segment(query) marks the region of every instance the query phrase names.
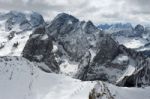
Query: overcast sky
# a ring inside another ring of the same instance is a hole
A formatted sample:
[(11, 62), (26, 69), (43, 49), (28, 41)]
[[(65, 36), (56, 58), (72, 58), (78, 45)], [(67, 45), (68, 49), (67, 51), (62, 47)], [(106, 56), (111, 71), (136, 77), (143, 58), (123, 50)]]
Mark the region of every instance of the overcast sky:
[(96, 24), (100, 23), (119, 22), (126, 22), (139, 23), (146, 24), (150, 23), (150, 0), (0, 0), (0, 10), (11, 10), (30, 11), (35, 11), (40, 13), (44, 15), (45, 17), (45, 19), (52, 20), (58, 13), (65, 12), (71, 14), (75, 16), (81, 20), (90, 20), (94, 22)]

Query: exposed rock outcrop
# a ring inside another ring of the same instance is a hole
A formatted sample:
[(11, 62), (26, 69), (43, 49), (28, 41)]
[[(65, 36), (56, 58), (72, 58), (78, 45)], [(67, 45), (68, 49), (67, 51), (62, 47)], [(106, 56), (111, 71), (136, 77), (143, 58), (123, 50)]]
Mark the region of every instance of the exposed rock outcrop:
[(150, 77), (149, 71), (150, 71), (149, 67), (149, 63), (148, 61), (142, 53), (134, 51), (134, 50), (126, 48), (126, 47), (122, 45), (118, 45), (115, 41), (111, 40), (111, 38), (107, 37), (105, 38), (110, 38), (102, 40), (100, 49), (98, 53), (97, 53), (92, 62), (85, 66), (83, 67), (87, 69), (88, 70), (83, 70), (85, 71), (79, 69), (78, 74), (79, 75), (84, 75), (83, 79), (79, 77), (81, 76), (77, 76), (82, 80), (99, 80), (106, 81), (111, 83), (116, 84), (119, 86), (126, 86), (130, 87), (137, 86), (146, 86), (150, 84), (149, 75)]
[(89, 99), (115, 99), (115, 96), (113, 96), (108, 87), (104, 82), (98, 82), (95, 86), (93, 90), (91, 91), (89, 95)]
[(29, 40), (28, 40), (26, 45), (24, 49), (22, 54), (24, 55), (22, 56), (30, 60), (31, 61), (42, 62), (46, 64), (50, 70), (45, 69), (44, 67), (39, 67), (48, 72), (50, 72), (52, 71), (58, 73), (59, 71), (59, 67), (56, 61), (53, 53), (52, 52), (53, 46), (52, 41), (45, 32), (45, 27), (40, 27), (36, 29), (35, 30), (33, 33), (32, 35), (31, 33)]
[[(47, 31), (48, 35), (52, 37), (54, 41), (58, 43), (59, 46), (57, 47), (61, 46), (61, 48), (58, 48), (58, 50), (62, 55), (66, 57), (70, 60), (73, 61), (80, 62), (80, 61), (85, 54), (85, 53), (89, 51), (90, 48), (94, 53), (96, 51), (98, 47), (98, 43), (101, 39), (102, 38), (101, 35), (103, 34), (102, 31), (101, 31), (95, 27), (91, 21), (86, 22), (84, 21), (80, 21), (74, 17), (70, 15), (63, 13), (56, 16), (56, 17), (50, 24), (47, 28)], [(64, 55), (65, 52), (68, 55)], [(63, 52), (62, 50), (63, 48)]]
[[(142, 65), (147, 63), (143, 54), (127, 48), (121, 45), (120, 45), (112, 39), (109, 35), (105, 34), (100, 30), (95, 27), (91, 21), (86, 22), (82, 21), (80, 21), (74, 17), (70, 15), (64, 13), (57, 15), (55, 19), (46, 27), (46, 33), (51, 37), (53, 41), (57, 42), (58, 50), (59, 54), (58, 55), (59, 59), (64, 59), (62, 58), (68, 59), (68, 60), (73, 62), (74, 61), (79, 63), (77, 74), (76, 73), (75, 77), (82, 80), (101, 80), (109, 82), (115, 84), (121, 81), (119, 80), (125, 77), (133, 74), (136, 70), (144, 66)], [(125, 73), (132, 69), (130, 74)], [(122, 85), (125, 86), (125, 84)]]

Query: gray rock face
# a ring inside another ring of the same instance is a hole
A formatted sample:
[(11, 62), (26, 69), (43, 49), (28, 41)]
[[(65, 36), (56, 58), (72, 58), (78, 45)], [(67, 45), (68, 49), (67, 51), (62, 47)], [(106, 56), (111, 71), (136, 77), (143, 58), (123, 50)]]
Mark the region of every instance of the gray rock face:
[(125, 76), (125, 77), (118, 82), (117, 83), (118, 86), (122, 86), (133, 87), (137, 86), (138, 87), (145, 86), (149, 86), (150, 84), (150, 62), (149, 57), (147, 60), (141, 52), (137, 52), (129, 49), (125, 49), (123, 50), (128, 50), (128, 54), (132, 56), (131, 57), (137, 61), (136, 64), (135, 71), (130, 75)]
[(66, 56), (71, 60), (78, 62), (79, 62), (88, 50), (91, 49), (95, 51), (96, 51), (97, 47), (98, 47), (97, 44), (101, 38), (101, 36), (102, 32), (95, 27), (90, 21), (88, 22), (80, 21), (74, 17), (70, 15), (63, 13), (56, 16), (56, 17), (47, 28), (47, 31), (48, 35), (52, 37), (54, 41), (58, 42), (59, 45), (62, 46), (63, 49), (63, 52), (61, 48), (58, 48), (60, 53), (62, 53), (63, 56), (64, 54), (64, 50), (67, 55), (64, 56)]
[(84, 80), (85, 78), (86, 80), (86, 75), (84, 74), (86, 74), (88, 69), (90, 65), (91, 56), (90, 52), (87, 52), (81, 61), (79, 65), (79, 70), (75, 76), (76, 78)]
[(30, 60), (31, 61), (42, 62), (46, 64), (51, 71), (50, 71), (44, 68), (45, 67), (40, 67), (44, 70), (48, 72), (51, 72), (52, 71), (58, 73), (59, 69), (59, 67), (56, 61), (55, 60), (54, 54), (52, 52), (53, 46), (52, 41), (45, 32), (45, 27), (40, 27), (36, 29), (35, 30), (33, 33), (32, 35), (31, 33), (29, 40), (27, 42), (27, 44), (26, 44), (22, 54), (24, 55), (22, 56)]
[(112, 60), (117, 56), (119, 52), (118, 47), (119, 46), (111, 37), (107, 36), (106, 37), (105, 36), (101, 42), (100, 41), (100, 46), (99, 51), (95, 57), (93, 61), (95, 64), (95, 62), (99, 64), (102, 64), (108, 62), (106, 61), (111, 61)]
[[(119, 86), (126, 86), (130, 87), (137, 86), (146, 86), (150, 84), (149, 76), (150, 76), (149, 62), (146, 59), (142, 53), (134, 51), (135, 50), (128, 49), (122, 45), (118, 45), (114, 40), (109, 37), (106, 37), (109, 39), (106, 39), (102, 40), (100, 49), (99, 51), (94, 58), (92, 62), (89, 63), (88, 61), (84, 62), (89, 64), (82, 65), (83, 68), (79, 68), (77, 79), (78, 78), (82, 80), (99, 80), (106, 81), (111, 83), (116, 84)], [(132, 73), (130, 74), (126, 74), (127, 72)], [(82, 77), (80, 76), (83, 75)]]
[(44, 24), (45, 23), (43, 18), (42, 15), (39, 14), (35, 12), (33, 12), (30, 16), (30, 18), (29, 23), (33, 26), (31, 27), (36, 27)]
[[(23, 13), (12, 11), (4, 15), (4, 16), (8, 16), (8, 18), (6, 17), (7, 19), (5, 20), (7, 20), (5, 24), (5, 28), (8, 32), (9, 31), (13, 29), (15, 25), (26, 24), (25, 22), (27, 21), (26, 17)], [(29, 25), (30, 25), (30, 24), (29, 23)]]
[(49, 35), (53, 36), (55, 39), (59, 38), (57, 37), (65, 34), (69, 34), (69, 32), (73, 29), (75, 22), (76, 24), (79, 20), (72, 16), (64, 13), (57, 15), (55, 18), (48, 27), (48, 29)]
[[(58, 43), (58, 50), (59, 54), (58, 57), (61, 58), (66, 58), (66, 56), (69, 61), (75, 61), (79, 63), (78, 71), (74, 77), (83, 80), (101, 80), (109, 82), (115, 84), (123, 80), (126, 75), (125, 74), (128, 70), (128, 69), (132, 68), (136, 69), (133, 72), (138, 68), (139, 68), (143, 67), (142, 63), (146, 64), (145, 57), (140, 53), (138, 53), (121, 45), (120, 45), (113, 40), (109, 35), (103, 34), (103, 32), (99, 30), (89, 21), (88, 22), (80, 21), (74, 17), (70, 15), (63, 13), (57, 16), (46, 28), (46, 32), (54, 41)], [(121, 82), (122, 86), (126, 86), (126, 85), (122, 83)], [(94, 53), (96, 56), (92, 55)], [(121, 76), (125, 75), (124, 77)]]
[(135, 30), (137, 33), (138, 34), (142, 34), (145, 30), (144, 26), (143, 26), (139, 24), (135, 26)]
[[(93, 61), (92, 61), (87, 65), (86, 66), (88, 67), (83, 67), (87, 69), (86, 72), (83, 73), (83, 69), (82, 71), (78, 71), (78, 75), (83, 74), (84, 74), (84, 78), (80, 80), (101, 80), (105, 81), (114, 82), (114, 78), (115, 80), (118, 74), (119, 76), (119, 73), (116, 72), (120, 72), (121, 73), (122, 70), (120, 70), (124, 67), (121, 67), (120, 65), (120, 64), (115, 63), (111, 62), (120, 54), (118, 47), (120, 46), (109, 36), (104, 36), (100, 43), (99, 44), (100, 47), (99, 48), (98, 52), (94, 58)], [(116, 65), (118, 65), (118, 68), (117, 66), (115, 68), (115, 64)], [(120, 68), (119, 67), (119, 66), (120, 66)]]

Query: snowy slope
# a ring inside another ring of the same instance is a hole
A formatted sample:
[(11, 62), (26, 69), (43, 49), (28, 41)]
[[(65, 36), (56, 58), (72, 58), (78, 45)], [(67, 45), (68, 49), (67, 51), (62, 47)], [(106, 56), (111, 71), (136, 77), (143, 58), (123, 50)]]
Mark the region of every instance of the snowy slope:
[(3, 57), (1, 58), (0, 59), (0, 99), (88, 99), (88, 95), (90, 91), (94, 86), (95, 83), (89, 82), (83, 82), (79, 80), (74, 79), (60, 74), (46, 73), (40, 70), (37, 66), (41, 64), (33, 63), (32, 63), (25, 59), (20, 57)]
[(135, 49), (143, 46), (147, 43), (149, 42), (145, 39), (138, 37), (129, 37), (119, 36), (115, 36), (117, 37), (113, 37), (115, 41), (119, 42), (118, 43), (123, 45), (127, 47), (128, 48), (130, 48)]
[[(0, 44), (4, 44), (4, 47), (0, 49), (0, 56), (7, 56), (7, 55), (11, 56), (9, 55), (13, 56), (11, 55), (16, 56), (20, 56), (25, 45), (29, 37), (29, 35), (33, 32), (31, 31), (27, 31), (20, 34), (16, 34), (15, 37), (10, 40), (8, 40), (7, 36), (10, 34), (6, 32), (1, 32), (0, 30), (0, 37), (1, 39)], [(16, 43), (18, 43), (18, 46), (16, 47), (12, 46)]]
[[(96, 83), (94, 82), (83, 82), (61, 74), (46, 73), (40, 70), (37, 66), (42, 64), (32, 63), (25, 59), (20, 57), (1, 57), (0, 60), (0, 99), (88, 99), (89, 95), (89, 93)], [(99, 95), (99, 98), (92, 98), (95, 99), (142, 99), (144, 96), (144, 99), (149, 99), (150, 95), (150, 87), (142, 88), (134, 88), (118, 87), (114, 85), (100, 82), (95, 87), (95, 92), (90, 92), (97, 96)], [(107, 98), (109, 97), (114, 97), (112, 98)]]
[[(95, 84), (95, 89), (93, 90), (97, 90), (92, 94), (97, 94), (102, 95), (101, 98), (92, 98), (95, 99), (142, 99), (144, 96), (144, 99), (149, 99), (150, 95), (150, 87), (142, 88), (136, 88), (118, 87), (114, 85), (102, 82), (96, 84), (96, 82), (82, 82), (82, 81), (71, 78), (71, 77), (60, 74), (46, 73), (40, 70), (37, 66), (42, 64), (32, 63), (25, 59), (20, 57), (1, 57), (0, 60), (0, 99), (89, 99), (89, 94), (91, 90), (94, 86)], [(107, 98), (111, 96), (114, 98)]]

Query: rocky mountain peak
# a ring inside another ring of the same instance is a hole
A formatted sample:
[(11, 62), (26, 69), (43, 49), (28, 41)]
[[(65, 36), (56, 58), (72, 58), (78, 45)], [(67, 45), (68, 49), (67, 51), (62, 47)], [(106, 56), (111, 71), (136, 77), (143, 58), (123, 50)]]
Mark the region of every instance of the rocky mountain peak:
[[(60, 14), (58, 14), (53, 21), (53, 22), (60, 22), (63, 23), (63, 22), (68, 22), (69, 23), (70, 22), (71, 23), (72, 22), (72, 23), (75, 23), (78, 22), (79, 20), (73, 16), (66, 13), (60, 13)], [(69, 21), (69, 22), (68, 21)]]
[(91, 26), (96, 27), (94, 25), (91, 21), (87, 21), (86, 26)]
[(90, 21), (86, 22), (85, 23), (85, 27), (84, 25), (85, 32), (89, 34), (92, 33), (93, 33), (93, 31), (97, 30), (97, 29), (94, 24)]
[(32, 12), (30, 16), (30, 20), (29, 20), (31, 25), (33, 26), (31, 27), (37, 27), (35, 26), (43, 25), (45, 22), (43, 18), (43, 16), (36, 12)]
[(139, 24), (135, 26), (135, 31), (138, 32), (142, 32), (143, 33), (145, 29), (143, 28), (145, 27)]
[(16, 11), (9, 11), (11, 12), (3, 13), (0, 15), (0, 20), (3, 20), (1, 21), (5, 20), (5, 30), (8, 31), (16, 31), (17, 28), (19, 32), (22, 31), (26, 30), (30, 30), (34, 28), (40, 26), (38, 25), (43, 25), (45, 22), (42, 16), (42, 15), (39, 14), (35, 12), (24, 13)]

